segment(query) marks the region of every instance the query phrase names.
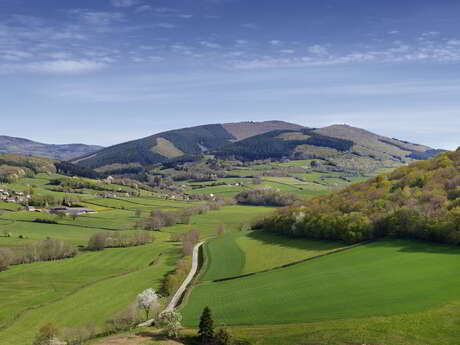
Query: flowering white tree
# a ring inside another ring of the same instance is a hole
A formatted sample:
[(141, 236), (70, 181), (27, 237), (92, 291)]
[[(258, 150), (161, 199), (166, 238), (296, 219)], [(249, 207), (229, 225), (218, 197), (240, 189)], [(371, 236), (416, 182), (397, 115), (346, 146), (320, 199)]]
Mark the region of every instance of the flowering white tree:
[(180, 313), (173, 311), (165, 311), (160, 314), (160, 323), (162, 327), (166, 328), (169, 337), (177, 338), (179, 334), (179, 330), (182, 328), (181, 323), (182, 319), (182, 315)]
[(159, 297), (155, 292), (153, 289), (149, 288), (150, 289), (147, 289), (137, 296), (137, 304), (138, 308), (144, 310), (146, 314), (146, 317), (148, 320), (150, 311), (159, 309), (160, 305), (159, 301)]

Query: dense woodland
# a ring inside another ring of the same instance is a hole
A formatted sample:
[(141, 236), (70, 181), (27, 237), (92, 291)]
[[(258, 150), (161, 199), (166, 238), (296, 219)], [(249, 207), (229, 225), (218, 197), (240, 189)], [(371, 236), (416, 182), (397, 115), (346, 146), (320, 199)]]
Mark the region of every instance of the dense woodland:
[[(256, 136), (237, 142), (229, 144), (213, 153), (222, 158), (233, 157), (243, 161), (265, 159), (271, 158), (276, 159), (292, 156), (296, 147), (300, 145), (309, 145), (330, 148), (340, 151), (348, 151), (354, 144), (352, 141), (325, 136), (317, 133), (310, 129), (303, 129), (300, 131), (282, 130), (274, 131), (264, 134)], [(293, 136), (292, 140), (287, 137), (281, 137), (288, 134), (301, 133), (306, 137), (297, 139)]]
[(207, 125), (170, 131), (138, 140), (113, 146), (102, 150), (97, 155), (88, 157), (77, 164), (90, 168), (95, 168), (116, 162), (126, 164), (135, 162), (145, 166), (151, 165), (157, 163), (167, 163), (168, 158), (152, 151), (152, 147), (156, 145), (158, 138), (163, 138), (173, 143), (180, 150), (185, 154), (198, 155), (202, 153), (204, 148), (209, 149), (214, 149), (222, 146), (231, 139), (235, 139), (220, 125)]
[(339, 240), (351, 243), (391, 236), (402, 238), (412, 238), (450, 244), (460, 244), (460, 148), (455, 152), (443, 153), (431, 160), (418, 162), (395, 170), (391, 173), (380, 175), (366, 182), (354, 185), (338, 193), (313, 199), (303, 204), (279, 210), (276, 214), (259, 221), (253, 226), (257, 229), (298, 237)]

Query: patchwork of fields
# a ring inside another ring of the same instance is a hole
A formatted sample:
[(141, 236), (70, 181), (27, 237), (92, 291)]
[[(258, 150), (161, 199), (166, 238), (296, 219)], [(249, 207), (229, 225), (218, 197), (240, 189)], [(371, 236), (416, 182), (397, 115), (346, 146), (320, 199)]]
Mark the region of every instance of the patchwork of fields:
[[(154, 232), (155, 242), (142, 246), (91, 251), (84, 250), (89, 238), (96, 233), (134, 233), (139, 219), (148, 216), (152, 210), (175, 211), (201, 206), (205, 201), (167, 200), (152, 192), (142, 191), (137, 197), (102, 198), (89, 189), (77, 194), (52, 191), (48, 181), (60, 176), (41, 174), (36, 178), (23, 179), (8, 187), (26, 191), (33, 185), (35, 193), (63, 198), (70, 195), (79, 198), (81, 206), (93, 208), (97, 213), (71, 218), (20, 210), (16, 204), (0, 203), (0, 246), (19, 254), (25, 245), (48, 238), (67, 240), (80, 250), (79, 255), (70, 259), (11, 266), (7, 271), (0, 273), (0, 345), (30, 345), (39, 327), (50, 320), (60, 328), (89, 326), (102, 329), (108, 319), (134, 302), (136, 295), (147, 288), (159, 289), (166, 275), (174, 271), (182, 255), (179, 243), (171, 240), (171, 234), (197, 228), (206, 243), (204, 247), (205, 261), (200, 273), (180, 308), (187, 334), (193, 334), (204, 306), (211, 307), (216, 324), (229, 326), (235, 336), (260, 345), (309, 344), (349, 345), (354, 344), (417, 345), (449, 345), (460, 339), (460, 274), (460, 248), (403, 240), (385, 240), (354, 247), (346, 247), (343, 243), (289, 238), (247, 229), (253, 218), (272, 212), (275, 208), (237, 205), (227, 205), (218, 210), (192, 216), (189, 223), (164, 227), (161, 232)], [(303, 198), (326, 193), (349, 183), (336, 174), (325, 175), (312, 173), (299, 178), (263, 176), (261, 184), (296, 194)], [(239, 191), (258, 187), (248, 174), (258, 174), (271, 168), (265, 165), (239, 169), (242, 176), (218, 180), (226, 185), (212, 186), (210, 182), (201, 182), (191, 193), (233, 196)], [(131, 187), (111, 185), (112, 190), (125, 189), (129, 192)], [(36, 223), (36, 219), (54, 221), (58, 224)], [(306, 165), (308, 161), (277, 164)], [(145, 344), (159, 344), (154, 340), (146, 340)], [(218, 281), (230, 277), (235, 279)]]
[[(204, 239), (215, 236), (218, 227), (223, 227), (227, 233), (237, 232), (243, 224), (248, 224), (254, 215), (271, 212), (273, 208), (266, 208), (234, 205), (191, 217), (190, 224), (179, 224), (154, 233), (155, 241), (151, 244), (135, 247), (106, 249), (102, 251), (81, 251), (76, 257), (62, 260), (10, 266), (8, 270), (0, 273), (0, 345), (30, 345), (38, 329), (46, 322), (52, 322), (60, 328), (89, 326), (102, 329), (106, 321), (135, 301), (136, 295), (147, 288), (159, 289), (165, 276), (176, 268), (176, 263), (182, 256), (180, 244), (170, 240), (170, 234), (196, 228)], [(131, 233), (144, 230), (134, 230), (140, 217), (147, 217), (152, 210), (173, 211), (203, 205), (201, 201), (186, 201), (164, 200), (146, 192), (140, 197), (110, 199), (97, 197), (94, 191), (78, 195), (82, 205), (94, 209), (98, 213), (78, 216), (74, 219), (70, 217), (60, 217), (44, 213), (20, 211), (10, 206), (15, 204), (0, 203), (0, 208), (4, 210), (0, 217), (0, 247), (10, 249), (19, 254), (27, 244), (48, 238), (65, 240), (77, 247), (84, 248), (94, 233)], [(49, 192), (46, 178), (57, 177), (41, 174), (38, 179), (23, 179), (13, 186), (24, 191), (33, 183), (36, 194), (44, 195)], [(36, 223), (36, 219), (55, 221), (57, 224)], [(70, 193), (51, 192), (63, 197)]]

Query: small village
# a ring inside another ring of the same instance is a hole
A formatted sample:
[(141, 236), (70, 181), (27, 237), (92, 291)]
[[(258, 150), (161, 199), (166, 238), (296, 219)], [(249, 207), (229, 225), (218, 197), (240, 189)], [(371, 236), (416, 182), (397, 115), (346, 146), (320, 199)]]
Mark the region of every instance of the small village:
[[(81, 207), (67, 207), (43, 208), (39, 208), (32, 206), (28, 205), (28, 204), (32, 197), (31, 195), (27, 193), (10, 190), (4, 188), (0, 188), (0, 200), (7, 203), (11, 203), (23, 205), (27, 211), (32, 212), (39, 212), (53, 214), (57, 215), (59, 214), (63, 214), (67, 216), (76, 216), (93, 213), (98, 213), (92, 209)], [(118, 197), (114, 194), (108, 197), (114, 198)]]

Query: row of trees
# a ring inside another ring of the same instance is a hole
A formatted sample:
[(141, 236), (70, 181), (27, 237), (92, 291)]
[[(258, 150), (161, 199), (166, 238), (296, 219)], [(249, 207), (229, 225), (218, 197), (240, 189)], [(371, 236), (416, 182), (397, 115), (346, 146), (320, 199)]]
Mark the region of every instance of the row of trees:
[(77, 249), (73, 247), (73, 245), (68, 242), (62, 240), (49, 238), (37, 242), (25, 245), (21, 251), (15, 252), (7, 248), (0, 248), (0, 271), (6, 270), (10, 265), (30, 263), (40, 261), (50, 261), (74, 257), (78, 253)]
[(295, 195), (288, 193), (282, 192), (276, 189), (270, 188), (258, 188), (256, 189), (243, 191), (236, 195), (235, 198), (238, 203), (246, 205), (269, 206), (285, 206), (293, 204), (297, 199)]
[(88, 243), (87, 248), (90, 250), (102, 250), (105, 248), (120, 248), (143, 245), (154, 242), (154, 238), (151, 234), (141, 231), (132, 233), (118, 232), (102, 232), (94, 234), (90, 237)]
[[(217, 210), (221, 208), (225, 203), (224, 201), (215, 201), (196, 207), (192, 207), (188, 208), (178, 211), (165, 211), (156, 209), (151, 212), (149, 217), (142, 219), (137, 222), (136, 227), (146, 230), (155, 231), (160, 231), (164, 227), (172, 226), (178, 224), (190, 224), (191, 218), (192, 216), (204, 214), (212, 210)], [(135, 215), (139, 216), (141, 215), (141, 211), (137, 211)]]
[(193, 249), (195, 245), (199, 243), (200, 239), (200, 230), (190, 230), (185, 232), (179, 233), (171, 233), (171, 241), (177, 242), (181, 242), (182, 252), (184, 257), (179, 260), (176, 265), (176, 269), (164, 278), (162, 284), (162, 292), (166, 295), (171, 295), (177, 290), (188, 274), (192, 263), (192, 259)]
[(172, 233), (171, 236), (171, 240), (177, 242), (181, 242), (183, 254), (186, 256), (188, 256), (192, 255), (194, 246), (199, 243), (200, 239), (200, 231), (195, 229), (179, 233)]

